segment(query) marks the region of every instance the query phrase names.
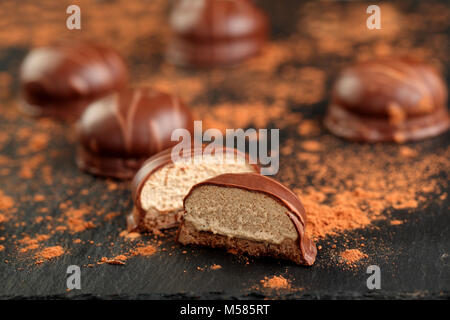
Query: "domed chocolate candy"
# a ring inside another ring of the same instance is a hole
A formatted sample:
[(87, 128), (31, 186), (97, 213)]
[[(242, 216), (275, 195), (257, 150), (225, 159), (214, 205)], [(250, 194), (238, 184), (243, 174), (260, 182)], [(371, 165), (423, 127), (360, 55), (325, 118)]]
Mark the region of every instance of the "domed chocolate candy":
[(200, 66), (204, 67), (233, 64), (258, 53), (267, 39), (268, 23), (265, 14), (248, 0), (181, 0), (176, 3), (171, 13), (169, 22), (173, 32), (173, 37), (168, 50), (168, 56), (171, 61), (178, 65)]
[(66, 43), (32, 50), (25, 59), (21, 67), (20, 76), (22, 96), (21, 108), (24, 112), (33, 116), (47, 116), (67, 120), (76, 120), (89, 103), (126, 85), (128, 78), (128, 73), (124, 62), (117, 52), (109, 48), (100, 45), (89, 43)]
[(423, 139), (437, 135), (447, 130), (450, 124), (447, 106), (447, 89), (442, 77), (430, 66), (424, 63), (404, 58), (402, 59), (387, 59), (365, 62), (344, 69), (336, 80), (332, 93), (331, 102), (325, 118), (325, 125), (332, 133), (351, 140), (371, 142), (388, 141), (401, 142)]
[(162, 150), (175, 145), (178, 141), (171, 141), (172, 132), (176, 129), (183, 128), (193, 132), (193, 120), (190, 111), (177, 97), (147, 88), (127, 89), (101, 99), (91, 104), (83, 114), (79, 121), (77, 128), (79, 143), (77, 158), (77, 162), (80, 168), (97, 175), (122, 179), (131, 179), (142, 164), (146, 159)]

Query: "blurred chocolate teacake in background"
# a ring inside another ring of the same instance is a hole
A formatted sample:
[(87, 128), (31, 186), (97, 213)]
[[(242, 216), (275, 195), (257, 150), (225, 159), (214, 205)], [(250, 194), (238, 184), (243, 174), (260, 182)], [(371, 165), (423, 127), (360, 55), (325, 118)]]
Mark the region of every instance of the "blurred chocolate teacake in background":
[(128, 72), (124, 61), (116, 51), (105, 46), (88, 42), (66, 42), (55, 45), (37, 48), (31, 51), (24, 60), (21, 67), (20, 76), (22, 96), (21, 108), (24, 112), (33, 116), (47, 116), (64, 120), (76, 120), (90, 102), (109, 93), (124, 87), (128, 80)]
[(338, 77), (332, 91), (331, 102), (325, 120), (325, 124), (330, 131), (339, 136), (352, 140), (370, 142), (389, 141), (401, 143), (407, 141), (423, 139), (437, 135), (449, 129), (450, 121), (447, 108), (447, 90), (445, 82), (440, 74), (428, 64), (409, 58), (403, 58), (387, 58), (364, 62), (344, 69)]
[(180, 65), (208, 67), (234, 64), (258, 53), (266, 41), (268, 30), (268, 20), (264, 13), (249, 0), (181, 0), (174, 3), (169, 19), (173, 34), (168, 50), (168, 58), (174, 63)]
[(121, 179), (131, 179), (142, 164), (147, 158), (158, 152), (175, 145), (179, 141), (171, 141), (171, 135), (174, 129), (184, 128), (193, 133), (193, 119), (190, 111), (181, 101), (178, 97), (148, 88), (139, 88), (135, 89), (125, 89), (94, 102), (88, 107), (81, 117), (77, 125), (77, 134), (79, 141), (77, 163), (80, 168), (96, 175)]

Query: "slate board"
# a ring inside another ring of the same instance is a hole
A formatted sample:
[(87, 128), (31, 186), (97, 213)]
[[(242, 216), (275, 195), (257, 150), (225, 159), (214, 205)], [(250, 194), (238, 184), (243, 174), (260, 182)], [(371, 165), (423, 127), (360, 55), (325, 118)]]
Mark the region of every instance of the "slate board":
[[(192, 298), (217, 299), (227, 298), (256, 299), (269, 297), (274, 298), (430, 298), (448, 298), (450, 286), (450, 217), (449, 213), (450, 199), (444, 201), (429, 201), (427, 208), (409, 213), (406, 222), (398, 226), (391, 226), (388, 221), (375, 222), (375, 227), (347, 232), (345, 239), (358, 239), (362, 236), (367, 239), (365, 250), (370, 253), (370, 259), (356, 268), (346, 270), (334, 262), (336, 250), (342, 249), (343, 236), (328, 237), (316, 243), (321, 246), (315, 265), (310, 268), (300, 267), (288, 262), (269, 259), (245, 259), (217, 250), (179, 247), (171, 238), (175, 232), (168, 232), (156, 254), (151, 257), (136, 257), (128, 260), (125, 266), (98, 265), (93, 268), (82, 267), (82, 289), (68, 292), (66, 288), (66, 267), (73, 264), (83, 266), (96, 261), (103, 256), (110, 257), (121, 250), (108, 248), (106, 244), (113, 241), (126, 247), (128, 243), (118, 237), (118, 230), (125, 229), (125, 219), (121, 216), (75, 235), (64, 233), (54, 235), (48, 243), (63, 244), (71, 253), (38, 266), (14, 257), (15, 248), (13, 235), (46, 233), (46, 224), (28, 224), (21, 226), (6, 224), (0, 230), (7, 239), (4, 243), (6, 249), (0, 253), (0, 298), (116, 298), (169, 299)], [(30, 201), (20, 201), (21, 197), (39, 192), (51, 200), (44, 203), (55, 218), (59, 215), (58, 204), (71, 199), (74, 207), (86, 203), (96, 208), (127, 213), (131, 210), (130, 194), (127, 183), (119, 183), (118, 189), (105, 194), (108, 182), (80, 172), (74, 163), (75, 145), (72, 128), (60, 125), (53, 135), (45, 164), (51, 166), (55, 182), (51, 187), (40, 183), (41, 176), (37, 175), (29, 181), (24, 181), (13, 172), (0, 178), (2, 186), (16, 186), (13, 190), (3, 190), (14, 196), (21, 219), (32, 219), (39, 205)], [(287, 1), (277, 5), (269, 1), (259, 1), (272, 18), (274, 39), (286, 37), (294, 29), (297, 1)], [(17, 68), (28, 50), (28, 47), (3, 47), (0, 58), (0, 70), (10, 72), (14, 78), (14, 97), (2, 103), (1, 109), (10, 110), (16, 108), (17, 86)], [(268, 292), (256, 288), (263, 277), (280, 274), (291, 280), (294, 287), (303, 289), (293, 292)], [(21, 128), (36, 126), (34, 120), (24, 117), (9, 119), (0, 111), (0, 129), (15, 132)], [(382, 272), (382, 290), (369, 290), (366, 285), (366, 269), (369, 264), (378, 265)], [(325, 100), (311, 108), (303, 109), (293, 105), (293, 111), (302, 113), (307, 118), (321, 117), (327, 104)], [(14, 158), (19, 147), (14, 136), (1, 151), (2, 155)], [(429, 142), (430, 149), (448, 146), (450, 134), (448, 133)], [(229, 93), (213, 91), (205, 92), (207, 101), (214, 102), (219, 94), (222, 100)], [(154, 64), (145, 71), (131, 65), (132, 73), (152, 72), (161, 57), (154, 57)], [(70, 189), (58, 182), (62, 177), (74, 181), (79, 178), (79, 183), (70, 185)], [(101, 245), (72, 245), (74, 237)], [(415, 10), (417, 2), (401, 2), (402, 6), (411, 12)], [(217, 263), (223, 267), (218, 270), (197, 270)], [(327, 66), (331, 61), (314, 61), (315, 66)], [(392, 218), (404, 218), (402, 211), (394, 211)], [(390, 249), (388, 253), (378, 250), (380, 244)], [(89, 187), (90, 194), (81, 196), (80, 191)], [(352, 148), (352, 144), (340, 141), (341, 147)], [(52, 149), (60, 152), (54, 157), (48, 156)], [(283, 131), (281, 139), (295, 133)], [(443, 182), (448, 181), (448, 176), (444, 173), (441, 178)], [(329, 242), (337, 243), (337, 248), (331, 248)], [(132, 61), (139, 57), (128, 57)], [(231, 94), (228, 101), (234, 100)]]

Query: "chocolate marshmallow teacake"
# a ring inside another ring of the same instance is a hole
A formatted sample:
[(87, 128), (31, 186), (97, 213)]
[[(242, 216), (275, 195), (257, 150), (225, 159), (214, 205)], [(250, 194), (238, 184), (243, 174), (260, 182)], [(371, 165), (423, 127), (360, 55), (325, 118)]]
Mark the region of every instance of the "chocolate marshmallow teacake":
[(181, 0), (176, 3), (170, 15), (170, 25), (173, 32), (173, 36), (168, 49), (168, 59), (177, 64), (182, 65), (206, 67), (233, 64), (258, 53), (266, 41), (268, 30), (268, 21), (264, 13), (248, 0)]
[[(178, 233), (177, 240), (183, 244), (192, 244), (219, 247), (259, 256), (269, 256), (291, 260), (298, 264), (309, 265), (314, 263), (317, 251), (314, 243), (304, 234), (307, 220), (305, 210), (300, 200), (293, 192), (277, 181), (268, 177), (255, 173), (238, 173), (236, 174), (225, 174), (208, 179), (193, 186), (184, 200), (184, 208), (185, 212)], [(276, 228), (282, 229), (279, 224), (286, 215), (293, 226), (296, 233), (296, 238), (285, 239), (278, 243), (255, 239), (267, 229), (272, 234), (276, 234)], [(196, 212), (203, 206), (206, 208), (204, 221), (195, 216)], [(233, 223), (238, 222), (234, 229), (226, 224), (227, 215), (233, 215), (233, 209), (236, 216), (230, 218)], [(248, 227), (251, 232), (247, 237), (237, 234), (243, 230)], [(247, 191), (241, 194), (232, 192), (227, 195), (226, 189), (234, 189)], [(244, 218), (246, 214), (253, 214), (261, 210), (262, 216)], [(214, 215), (223, 215), (218, 219), (219, 223), (213, 228)], [(281, 216), (270, 216), (277, 207)], [(209, 191), (201, 189), (209, 186), (220, 188)], [(273, 205), (268, 199), (272, 200), (281, 205), (281, 208)], [(198, 195), (196, 201), (192, 195), (203, 192), (204, 196)], [(251, 231), (251, 225), (256, 222), (256, 229)], [(215, 203), (214, 199), (215, 196), (219, 198)], [(269, 219), (268, 223), (263, 219)], [(230, 234), (234, 230), (236, 234)]]
[(171, 141), (172, 132), (176, 129), (185, 129), (193, 133), (193, 120), (190, 111), (177, 97), (148, 88), (138, 88), (136, 89), (127, 89), (110, 95), (91, 104), (82, 115), (77, 125), (78, 146), (77, 161), (80, 168), (96, 175), (121, 179), (131, 179), (143, 163), (151, 156), (178, 143), (177, 141)]
[(450, 122), (447, 107), (447, 88), (441, 75), (432, 67), (424, 63), (408, 58), (385, 58), (377, 60), (359, 63), (343, 70), (338, 77), (334, 85), (330, 104), (325, 119), (325, 125), (333, 134), (352, 140), (370, 142), (388, 141), (401, 142), (423, 139), (437, 135), (449, 129)]
[(101, 45), (85, 42), (76, 42), (74, 43), (63, 43), (56, 45), (34, 49), (28, 54), (22, 64), (20, 72), (20, 78), (22, 97), (21, 110), (32, 116), (46, 116), (64, 120), (77, 120), (89, 103), (99, 98), (126, 86), (128, 79), (128, 72), (124, 61), (115, 50)]
[[(127, 218), (128, 230), (144, 232), (172, 228), (178, 226), (180, 217), (183, 207), (183, 199), (193, 185), (208, 178), (227, 172), (259, 172), (258, 164), (252, 164), (248, 155), (233, 148), (218, 148), (222, 153), (214, 153), (210, 155), (205, 153), (205, 146), (202, 147), (185, 150), (183, 154), (178, 154), (175, 159), (172, 154), (172, 148), (163, 151), (148, 159), (142, 166), (136, 174), (131, 185), (134, 207), (132, 212)], [(226, 155), (234, 155), (227, 160)]]

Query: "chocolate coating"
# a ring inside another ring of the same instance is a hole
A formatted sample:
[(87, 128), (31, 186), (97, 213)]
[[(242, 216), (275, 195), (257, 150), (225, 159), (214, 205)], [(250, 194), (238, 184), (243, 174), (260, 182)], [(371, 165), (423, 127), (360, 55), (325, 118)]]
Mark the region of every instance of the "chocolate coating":
[(207, 185), (212, 185), (224, 187), (232, 187), (244, 189), (249, 191), (260, 192), (265, 194), (275, 199), (291, 210), (286, 212), (297, 230), (299, 247), (305, 264), (310, 266), (314, 263), (317, 252), (314, 242), (305, 235), (305, 230), (307, 219), (305, 210), (299, 198), (293, 192), (283, 185), (275, 180), (257, 173), (237, 173), (235, 174), (223, 174), (204, 181), (192, 187), (189, 193), (184, 199), (184, 202), (194, 190), (200, 186)]
[(103, 98), (91, 104), (82, 115), (77, 126), (79, 144), (77, 158), (77, 162), (80, 168), (94, 174), (121, 179), (131, 179), (145, 160), (158, 152), (179, 143), (171, 140), (172, 131), (179, 128), (183, 128), (193, 132), (193, 120), (190, 111), (177, 97), (147, 88), (127, 89)]
[(258, 53), (266, 41), (268, 30), (268, 22), (265, 14), (248, 0), (181, 0), (176, 3), (170, 16), (170, 25), (173, 31), (173, 37), (168, 50), (168, 57), (174, 64), (203, 67), (234, 64)]
[(70, 43), (35, 49), (28, 54), (21, 66), (20, 77), (23, 102), (21, 108), (24, 112), (33, 116), (48, 116), (60, 119), (71, 120), (76, 120), (90, 102), (101, 97), (126, 85), (128, 78), (128, 74), (126, 66), (119, 54), (114, 50), (100, 45), (89, 43)]
[(352, 140), (371, 142), (386, 141), (402, 142), (412, 140), (418, 140), (437, 135), (447, 130), (450, 124), (447, 106), (447, 90), (444, 81), (439, 73), (427, 64), (407, 58), (400, 58), (396, 59), (386, 59), (370, 61), (354, 65), (343, 70), (336, 80), (332, 93), (331, 102), (325, 120), (326, 127), (336, 135)]
[[(135, 230), (139, 225), (141, 219), (145, 216), (146, 212), (143, 208), (140, 199), (140, 195), (146, 181), (152, 174), (162, 167), (174, 163), (171, 156), (172, 148), (170, 148), (157, 153), (146, 161), (137, 172), (131, 183), (132, 197), (134, 204), (133, 212), (127, 217), (128, 229), (131, 230)], [(204, 149), (204, 145), (202, 148), (192, 148), (191, 153), (186, 153), (180, 156), (180, 160), (189, 158), (197, 155), (201, 155)], [(248, 160), (249, 160), (249, 155), (239, 151), (240, 150), (223, 147), (223, 153), (233, 153), (241, 156)], [(257, 173), (260, 169), (256, 163), (250, 166), (252, 166)]]

